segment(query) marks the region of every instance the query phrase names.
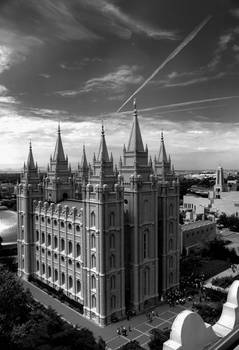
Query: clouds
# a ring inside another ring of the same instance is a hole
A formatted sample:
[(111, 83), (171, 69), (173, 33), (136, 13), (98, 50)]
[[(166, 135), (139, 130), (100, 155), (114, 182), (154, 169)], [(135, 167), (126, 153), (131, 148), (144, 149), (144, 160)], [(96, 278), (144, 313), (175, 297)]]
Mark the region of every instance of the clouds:
[(87, 80), (83, 86), (78, 90), (73, 90), (59, 91), (56, 93), (62, 96), (67, 97), (75, 96), (79, 94), (86, 93), (101, 91), (109, 91), (114, 94), (119, 94), (125, 91), (126, 87), (133, 85), (138, 84), (143, 81), (143, 77), (136, 72), (140, 69), (136, 65), (132, 66), (122, 65), (112, 72), (110, 72), (102, 76), (97, 77)]

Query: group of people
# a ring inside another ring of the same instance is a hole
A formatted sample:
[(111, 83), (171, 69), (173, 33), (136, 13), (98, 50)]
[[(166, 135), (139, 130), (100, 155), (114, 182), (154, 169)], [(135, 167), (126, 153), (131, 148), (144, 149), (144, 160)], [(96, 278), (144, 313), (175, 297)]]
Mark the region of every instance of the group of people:
[(127, 328), (124, 326), (118, 327), (117, 330), (117, 334), (120, 335), (127, 336), (128, 332), (131, 332), (132, 330), (130, 324), (128, 327), (128, 331)]

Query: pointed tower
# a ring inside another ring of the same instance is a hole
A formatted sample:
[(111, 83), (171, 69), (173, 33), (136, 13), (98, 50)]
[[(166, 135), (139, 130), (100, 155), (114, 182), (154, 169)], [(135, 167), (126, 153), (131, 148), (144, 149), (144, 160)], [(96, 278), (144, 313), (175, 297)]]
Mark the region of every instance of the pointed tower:
[(74, 186), (71, 171), (68, 165), (68, 159), (65, 155), (62, 143), (60, 125), (58, 125), (57, 139), (54, 152), (53, 157), (50, 157), (49, 169), (47, 173), (47, 177), (44, 180), (44, 185), (45, 199), (56, 203), (65, 199), (74, 197)]
[(131, 175), (140, 175), (143, 181), (149, 181), (150, 172), (150, 168), (148, 164), (148, 152), (147, 145), (144, 150), (144, 148), (140, 128), (138, 120), (138, 115), (136, 106), (136, 102), (134, 99), (133, 125), (132, 123), (131, 131), (127, 148), (127, 150), (124, 145), (123, 152), (123, 158), (122, 165), (119, 169), (119, 173), (124, 177), (124, 181), (126, 184), (130, 182), (129, 181)]
[(89, 173), (89, 166), (87, 160), (85, 148), (85, 145), (83, 145), (83, 149), (81, 161), (80, 165), (78, 167), (78, 171), (77, 178), (80, 183), (86, 185), (88, 183)]
[(35, 270), (34, 249), (34, 242), (33, 215), (33, 200), (42, 200), (42, 188), (40, 184), (40, 179), (37, 166), (34, 161), (31, 142), (30, 143), (27, 164), (24, 163), (24, 167), (20, 182), (17, 186), (17, 201), (18, 223), (18, 274), (25, 279), (27, 279), (33, 274)]
[(161, 142), (159, 152), (157, 156), (155, 157), (154, 162), (154, 170), (155, 174), (159, 180), (168, 181), (166, 180), (172, 179), (173, 173), (172, 174), (171, 164), (171, 160), (170, 155), (168, 158), (166, 152), (163, 133), (162, 131), (161, 136)]
[(94, 155), (92, 167), (92, 173), (90, 177), (90, 183), (94, 185), (99, 184), (103, 185), (104, 184), (108, 185), (112, 188), (116, 182), (116, 178), (114, 173), (113, 164), (113, 159), (109, 157), (108, 151), (106, 143), (105, 136), (104, 126), (102, 124), (101, 139), (98, 153), (97, 160)]
[(226, 192), (226, 186), (224, 180), (224, 171), (222, 167), (220, 165), (216, 171), (216, 182), (214, 186), (214, 190), (215, 198), (221, 198), (221, 192)]

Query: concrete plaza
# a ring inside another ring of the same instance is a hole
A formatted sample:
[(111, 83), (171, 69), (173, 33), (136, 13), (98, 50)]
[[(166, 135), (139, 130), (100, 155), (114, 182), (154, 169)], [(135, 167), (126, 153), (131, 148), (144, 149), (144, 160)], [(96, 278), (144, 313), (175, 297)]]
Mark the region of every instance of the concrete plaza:
[[(145, 314), (136, 315), (128, 320), (123, 320), (103, 328), (94, 323), (94, 322), (87, 319), (73, 309), (49, 295), (31, 283), (26, 281), (23, 281), (25, 288), (29, 289), (35, 299), (46, 306), (50, 306), (64, 319), (68, 322), (79, 327), (85, 327), (91, 330), (96, 338), (100, 336), (105, 340), (108, 350), (114, 350), (118, 349), (123, 345), (132, 340), (137, 340), (142, 347), (148, 349), (147, 345), (150, 339), (150, 331), (154, 328), (164, 330), (171, 329), (171, 326), (177, 314), (186, 309), (191, 309), (192, 303), (188, 303), (182, 306), (178, 305), (170, 308), (169, 305), (163, 304), (155, 308), (154, 309), (154, 315), (151, 321), (149, 321)], [(117, 328), (125, 327), (127, 331), (127, 336), (117, 334)]]

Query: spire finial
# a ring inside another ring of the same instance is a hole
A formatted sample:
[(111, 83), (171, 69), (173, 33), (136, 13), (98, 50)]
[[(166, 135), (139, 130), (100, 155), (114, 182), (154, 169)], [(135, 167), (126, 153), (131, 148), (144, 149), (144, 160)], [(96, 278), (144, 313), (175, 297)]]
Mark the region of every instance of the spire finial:
[(134, 110), (138, 109), (137, 108), (136, 103), (136, 98), (134, 98), (133, 102)]
[(163, 130), (161, 133), (161, 141), (163, 142), (164, 141)]
[(29, 148), (32, 149), (32, 147), (31, 138), (29, 141)]
[(104, 123), (102, 118), (102, 133), (101, 131), (103, 137), (104, 134)]
[(60, 127), (60, 119), (58, 122), (58, 133), (60, 133), (61, 132)]

